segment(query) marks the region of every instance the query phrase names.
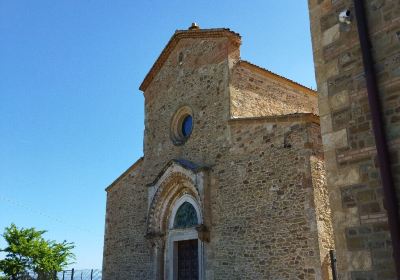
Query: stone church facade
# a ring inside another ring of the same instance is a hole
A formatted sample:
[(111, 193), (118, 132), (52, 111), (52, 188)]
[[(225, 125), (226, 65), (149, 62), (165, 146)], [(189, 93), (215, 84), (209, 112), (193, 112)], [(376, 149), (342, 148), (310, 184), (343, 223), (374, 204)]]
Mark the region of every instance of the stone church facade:
[(240, 52), (241, 37), (228, 29), (201, 29), (194, 25), (189, 29), (175, 32), (140, 86), (145, 98), (144, 155), (107, 188), (107, 200), (103, 271), (103, 279), (329, 279), (330, 267), (329, 250), (334, 248), (328, 195), (326, 186), (322, 144), (316, 92), (301, 85), (241, 59)]

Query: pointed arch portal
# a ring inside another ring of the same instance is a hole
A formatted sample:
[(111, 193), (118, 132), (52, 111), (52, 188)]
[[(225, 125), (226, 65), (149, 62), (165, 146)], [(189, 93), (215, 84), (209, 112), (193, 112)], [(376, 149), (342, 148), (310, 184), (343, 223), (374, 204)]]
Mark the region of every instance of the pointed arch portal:
[(183, 161), (172, 161), (166, 166), (158, 177), (149, 187), (148, 213), (147, 220), (147, 232), (146, 236), (152, 245), (156, 259), (154, 270), (157, 279), (180, 280), (198, 280), (204, 278), (203, 266), (204, 258), (204, 242), (208, 240), (208, 236), (204, 220), (204, 215), (208, 212), (204, 202), (206, 200), (207, 172), (205, 168), (200, 168), (189, 162)]

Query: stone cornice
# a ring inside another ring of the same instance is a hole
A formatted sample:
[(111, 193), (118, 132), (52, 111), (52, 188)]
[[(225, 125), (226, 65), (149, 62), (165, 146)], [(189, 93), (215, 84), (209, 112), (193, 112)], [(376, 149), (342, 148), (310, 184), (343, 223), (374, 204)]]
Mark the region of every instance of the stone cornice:
[(320, 120), (319, 116), (312, 113), (295, 113), (293, 114), (271, 116), (249, 117), (233, 118), (228, 121), (230, 124), (237, 123), (260, 122), (275, 123), (291, 123), (296, 122), (315, 123), (319, 125), (320, 124)]

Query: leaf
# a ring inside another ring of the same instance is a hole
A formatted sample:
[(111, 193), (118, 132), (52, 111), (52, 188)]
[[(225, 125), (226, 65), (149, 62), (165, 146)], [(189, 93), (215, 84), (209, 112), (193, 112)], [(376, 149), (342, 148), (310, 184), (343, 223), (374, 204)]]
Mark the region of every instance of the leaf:
[(75, 259), (75, 256), (72, 252), (75, 244), (64, 241), (58, 244), (56, 241), (44, 239), (43, 235), (46, 231), (40, 231), (33, 228), (19, 228), (14, 224), (12, 224), (8, 227), (6, 227), (3, 236), (7, 244), (5, 248), (0, 250), (6, 254), (5, 258), (0, 261), (0, 270), (7, 276), (14, 278), (25, 275), (30, 271), (32, 271), (38, 274), (40, 279), (40, 275), (51, 275), (56, 271), (60, 271), (68, 265), (71, 264), (71, 260)]

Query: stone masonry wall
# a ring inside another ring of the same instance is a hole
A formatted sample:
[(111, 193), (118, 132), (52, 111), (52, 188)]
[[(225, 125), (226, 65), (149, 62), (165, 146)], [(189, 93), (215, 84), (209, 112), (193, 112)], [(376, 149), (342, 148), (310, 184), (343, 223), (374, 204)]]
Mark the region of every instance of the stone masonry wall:
[(256, 73), (255, 71), (244, 66), (245, 63), (237, 63), (232, 71), (230, 87), (231, 108), (230, 108), (232, 117), (236, 118), (247, 117), (267, 116), (298, 113), (311, 113), (318, 114), (318, 98), (316, 94), (308, 93), (304, 93), (288, 85), (260, 73)]
[(146, 227), (147, 205), (147, 188), (144, 183), (145, 181), (142, 175), (143, 171), (142, 166), (139, 166), (130, 171), (114, 186), (107, 192), (106, 225), (103, 262), (103, 279), (123, 280), (128, 279), (154, 279), (152, 265), (153, 261), (150, 254), (150, 246), (144, 238)]
[(213, 228), (211, 232), (211, 243), (213, 260), (212, 279), (322, 279), (320, 252), (318, 241), (318, 229), (316, 219), (315, 198), (311, 175), (310, 156), (320, 149), (318, 142), (312, 142), (312, 124), (286, 123), (271, 123), (260, 120), (237, 120), (230, 122), (230, 146), (228, 152), (219, 156), (214, 167), (215, 177), (212, 196), (215, 200), (213, 202)]
[[(184, 159), (211, 166), (217, 155), (226, 151), (226, 135), (227, 127), (226, 122), (229, 117), (228, 80), (228, 51), (231, 47), (226, 38), (212, 38), (208, 40), (202, 40), (186, 39), (179, 42), (160, 71), (145, 92), (145, 117), (144, 158), (137, 176), (126, 178), (109, 190), (107, 201), (107, 219), (106, 244), (104, 262), (105, 279), (115, 280), (136, 279), (155, 279), (154, 270), (155, 263), (152, 254), (153, 250), (144, 237), (146, 233), (147, 197), (147, 184), (151, 183), (166, 164), (172, 159)], [(170, 135), (171, 120), (175, 112), (180, 108), (187, 105), (193, 110), (193, 131), (190, 138), (184, 145), (176, 146), (172, 143)], [(181, 65), (179, 61), (179, 55), (183, 58)], [(125, 214), (119, 215), (120, 210)], [(237, 48), (231, 52), (237, 52)]]
[[(339, 275), (340, 279), (395, 279), (390, 235), (388, 230), (387, 217), (383, 203), (382, 187), (376, 157), (376, 151), (366, 90), (366, 84), (356, 23), (354, 16), (353, 1), (347, 0), (309, 0), (309, 6), (315, 65), (319, 96), (319, 107), (330, 200), (333, 213), (333, 225), (337, 255)], [(398, 194), (400, 194), (400, 171), (398, 159), (400, 144), (400, 2), (395, 0), (365, 0), (373, 54), (375, 61), (388, 141), (391, 149), (393, 173)], [(339, 23), (338, 14), (345, 9), (350, 9), (353, 17), (350, 25)]]
[[(226, 38), (211, 38), (207, 40), (186, 39), (179, 42), (158, 74), (145, 93), (145, 112), (144, 159), (143, 166), (145, 174), (150, 183), (157, 176), (160, 171), (171, 159), (180, 158), (199, 163), (210, 165), (214, 160), (217, 153), (226, 148), (226, 123), (229, 118), (228, 79), (228, 55), (229, 43)], [(193, 112), (193, 132), (184, 145), (177, 146), (171, 141), (170, 132), (172, 118), (176, 111), (183, 106), (189, 106)], [(180, 53), (183, 53), (183, 63), (179, 65), (178, 58)]]
[[(231, 68), (239, 59), (239, 48), (226, 38), (211, 38), (204, 40), (185, 38), (177, 44), (165, 63), (145, 92), (145, 116), (144, 159), (137, 168), (129, 171), (108, 190), (105, 245), (104, 254), (104, 279), (155, 279), (155, 262), (151, 247), (146, 240), (147, 185), (152, 182), (171, 159), (184, 159), (202, 165), (209, 166), (211, 210), (210, 242), (204, 242), (206, 279), (320, 279), (322, 275), (316, 206), (310, 158), (314, 156), (320, 157), (321, 146), (318, 125), (311, 122), (298, 121), (230, 120), (230, 78)], [(183, 106), (189, 106), (193, 112), (193, 132), (184, 144), (177, 146), (172, 143), (170, 135), (171, 120), (175, 112)], [(315, 167), (313, 172), (320, 172)]]
[(314, 191), (314, 199), (316, 211), (318, 232), (321, 265), (322, 269), (322, 279), (332, 279), (331, 270), (331, 262), (329, 254), (329, 250), (334, 249), (334, 242), (331, 215), (331, 211), (329, 201), (328, 191), (326, 187), (326, 176), (323, 159), (319, 156), (313, 156), (310, 158), (311, 166), (311, 172)]

